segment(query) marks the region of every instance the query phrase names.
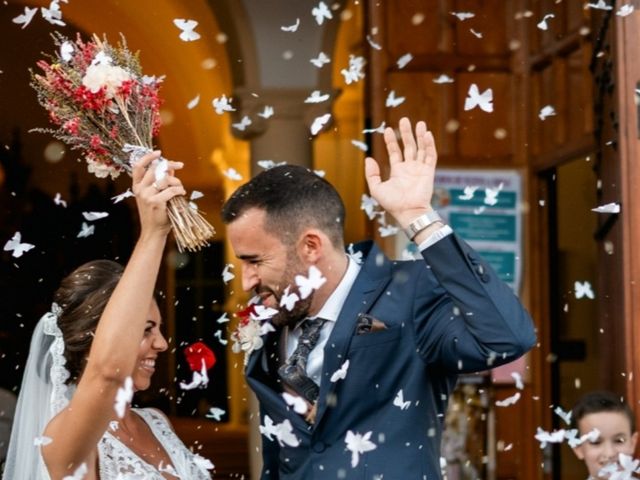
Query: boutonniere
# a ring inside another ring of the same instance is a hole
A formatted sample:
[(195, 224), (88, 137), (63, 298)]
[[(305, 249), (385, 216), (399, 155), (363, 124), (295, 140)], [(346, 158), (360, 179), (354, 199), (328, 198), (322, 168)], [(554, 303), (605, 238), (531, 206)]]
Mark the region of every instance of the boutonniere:
[(240, 317), (240, 321), (235, 331), (231, 333), (231, 338), (234, 342), (231, 350), (235, 353), (244, 352), (244, 365), (247, 365), (249, 357), (253, 352), (262, 348), (264, 344), (262, 336), (276, 330), (268, 320), (277, 313), (277, 310), (260, 305), (252, 304), (245, 309), (235, 314)]

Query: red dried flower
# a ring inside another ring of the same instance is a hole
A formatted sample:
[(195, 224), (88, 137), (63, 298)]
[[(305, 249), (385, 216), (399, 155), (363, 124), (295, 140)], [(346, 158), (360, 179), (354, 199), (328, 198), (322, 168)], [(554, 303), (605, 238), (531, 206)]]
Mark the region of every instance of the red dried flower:
[(214, 366), (217, 360), (214, 353), (207, 345), (202, 342), (196, 342), (185, 348), (184, 353), (189, 366), (192, 371), (199, 372), (202, 368), (202, 361), (204, 360), (206, 369), (209, 370)]

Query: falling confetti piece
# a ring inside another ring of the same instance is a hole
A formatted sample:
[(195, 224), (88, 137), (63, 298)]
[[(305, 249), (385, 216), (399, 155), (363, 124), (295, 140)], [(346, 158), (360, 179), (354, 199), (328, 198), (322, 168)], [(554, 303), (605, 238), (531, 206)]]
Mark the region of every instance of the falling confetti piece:
[(182, 41), (186, 42), (193, 41), (197, 40), (201, 38), (200, 34), (194, 31), (194, 30), (198, 24), (198, 22), (194, 20), (180, 19), (174, 19), (173, 22), (175, 26), (181, 30), (179, 37)]
[(7, 241), (4, 246), (4, 251), (12, 251), (12, 256), (16, 258), (21, 257), (25, 253), (34, 248), (36, 246), (28, 243), (21, 243), (21, 234), (18, 230), (9, 241)]
[(314, 120), (310, 128), (312, 135), (315, 135), (319, 133), (322, 129), (329, 121), (331, 117), (331, 113), (327, 113), (314, 119)]
[(465, 100), (464, 110), (467, 111), (478, 107), (482, 110), (488, 113), (493, 112), (493, 93), (490, 87), (480, 94), (478, 87), (475, 83), (470, 85), (467, 96)]
[(290, 32), (292, 33), (297, 31), (300, 24), (300, 18), (296, 18), (296, 22), (294, 24), (287, 26), (281, 26), (280, 29), (285, 32)]

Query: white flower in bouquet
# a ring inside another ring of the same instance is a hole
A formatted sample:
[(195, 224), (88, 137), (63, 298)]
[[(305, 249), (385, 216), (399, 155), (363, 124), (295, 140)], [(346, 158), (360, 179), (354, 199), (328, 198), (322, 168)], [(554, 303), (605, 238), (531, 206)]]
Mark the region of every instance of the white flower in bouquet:
[(118, 66), (114, 66), (108, 63), (100, 63), (88, 67), (81, 83), (93, 93), (96, 93), (104, 87), (107, 98), (113, 98), (124, 82), (131, 80), (131, 75), (125, 70)]

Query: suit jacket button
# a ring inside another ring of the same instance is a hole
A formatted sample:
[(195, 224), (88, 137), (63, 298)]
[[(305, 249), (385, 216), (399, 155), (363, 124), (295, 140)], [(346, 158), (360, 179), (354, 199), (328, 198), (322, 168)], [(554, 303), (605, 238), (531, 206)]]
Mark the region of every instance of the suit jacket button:
[(315, 443), (312, 448), (313, 448), (314, 452), (318, 453), (322, 453), (326, 448), (326, 444), (324, 442), (320, 441), (316, 443)]
[(490, 277), (489, 275), (485, 273), (486, 274), (482, 274), (480, 278), (485, 283), (489, 283), (490, 279)]
[(484, 276), (485, 272), (484, 268), (482, 264), (479, 264), (476, 269), (477, 272), (481, 277)]
[(467, 258), (473, 262), (474, 261), (478, 259), (477, 255), (473, 252), (468, 252), (467, 254)]

